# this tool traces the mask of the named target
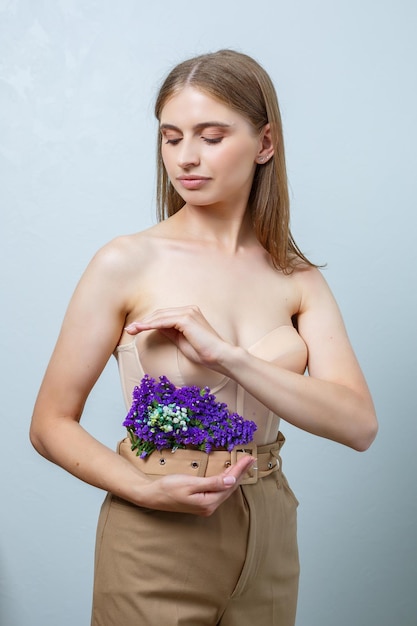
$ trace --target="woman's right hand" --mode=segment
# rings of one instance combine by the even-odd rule
[[[150,481],[145,485],[141,482],[140,491],[140,505],[152,509],[174,512],[188,513],[204,517],[212,515],[215,511],[237,488],[244,475],[256,461],[252,456],[248,455],[240,459],[223,473],[210,477],[197,477],[180,474],[167,475],[156,480]]]

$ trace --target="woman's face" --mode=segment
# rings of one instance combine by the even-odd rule
[[[160,122],[162,157],[168,175],[175,189],[188,205],[201,206],[217,205],[229,208],[242,209],[246,208],[256,166],[256,160],[262,150],[262,133],[258,133],[243,116],[203,92],[191,87],[186,87],[167,101],[162,110]]]

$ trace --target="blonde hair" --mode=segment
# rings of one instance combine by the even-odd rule
[[[236,111],[247,119],[259,133],[266,124],[270,123],[274,155],[266,164],[257,165],[248,204],[256,236],[265,249],[269,252],[275,266],[288,273],[301,264],[314,265],[302,253],[294,241],[290,229],[290,216],[288,187],[281,117],[275,88],[267,72],[252,58],[244,54],[231,50],[221,50],[214,53],[205,54],[182,62],[171,71],[161,86],[155,105],[155,116],[159,121],[162,110],[167,101],[176,93],[186,86],[191,86],[208,94]],[[160,221],[174,214],[184,205],[184,201],[171,184],[162,161],[160,137],[158,135],[157,178],[157,195],[158,217]]]

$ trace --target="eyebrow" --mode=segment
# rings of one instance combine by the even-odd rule
[[[204,130],[209,127],[225,128],[229,128],[233,125],[222,122],[214,121],[210,121],[206,122],[200,123],[193,126],[193,131],[200,131]],[[160,125],[160,130],[171,130],[181,132],[181,129],[180,129],[174,125],[165,123]]]

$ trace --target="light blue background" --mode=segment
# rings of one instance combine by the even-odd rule
[[[0,623],[5,626],[83,626],[89,623],[95,524],[103,493],[78,481],[38,456],[27,441],[31,410],[69,298],[82,271],[97,248],[116,235],[142,229],[152,223],[154,212],[155,123],[151,112],[158,83],[174,63],[197,53],[231,46],[255,56],[271,74],[279,94],[284,122],[293,210],[293,231],[300,246],[315,262],[328,262],[325,274],[341,306],[355,348],[373,393],[380,422],[380,433],[372,448],[363,455],[285,425],[284,468],[299,499],[299,536],[302,570],[297,626],[413,626],[417,625],[416,370],[416,218],[417,6],[414,0],[294,0],[267,2],[211,0],[206,3],[126,0],[0,0],[0,231],[2,389],[1,400]],[[85,427],[113,448],[120,435],[124,412],[115,363],[111,362],[88,401],[83,419]]]

